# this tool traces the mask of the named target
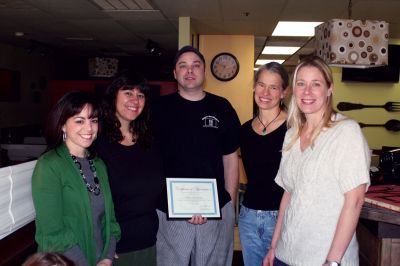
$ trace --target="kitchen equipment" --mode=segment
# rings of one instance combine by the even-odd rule
[[[399,120],[391,119],[392,120],[388,120],[385,124],[367,124],[359,122],[359,124],[361,128],[366,127],[385,127],[387,130],[392,131],[400,131],[400,122]]]
[[[382,147],[382,151],[379,158],[379,168],[385,182],[386,183],[400,183],[400,148],[399,148]]]
[[[337,106],[338,110],[342,111],[346,111],[359,109],[368,108],[383,108],[387,111],[392,112],[399,112],[400,110],[400,102],[387,102],[383,105],[366,105],[357,103],[345,102],[339,102]]]

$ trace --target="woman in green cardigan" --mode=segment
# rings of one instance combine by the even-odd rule
[[[96,137],[98,129],[98,108],[91,94],[80,92],[71,92],[62,97],[51,111],[47,125],[46,138],[49,150],[39,158],[32,176],[32,193],[36,214],[36,239],[40,252],[61,252],[78,266],[107,266],[112,265],[116,243],[120,236],[120,228],[115,218],[114,209],[105,166],[102,160],[89,153],[88,149]]]

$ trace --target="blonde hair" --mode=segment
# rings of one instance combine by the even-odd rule
[[[290,149],[294,144],[300,136],[302,128],[306,122],[306,118],[304,114],[299,108],[296,103],[296,97],[293,92],[291,99],[288,111],[288,117],[287,121],[288,127],[294,131],[293,137],[290,142],[285,149],[286,151]],[[297,66],[294,72],[292,87],[294,91],[296,83],[297,77],[299,70],[305,67],[314,67],[318,69],[323,76],[325,81],[328,88],[331,87],[333,88],[333,78],[332,73],[329,67],[320,57],[316,56],[311,56],[303,59]],[[322,120],[314,131],[311,137],[311,147],[312,147],[316,138],[319,134],[323,128],[331,127],[336,123],[331,119],[337,112],[333,109],[333,105],[332,92],[327,98],[327,103],[323,115]]]

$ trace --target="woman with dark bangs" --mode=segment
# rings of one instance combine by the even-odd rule
[[[52,110],[47,123],[46,138],[49,150],[39,158],[35,167],[32,178],[32,194],[36,215],[36,233],[35,238],[41,252],[60,252],[78,266],[111,266],[114,257],[116,243],[120,235],[120,229],[115,218],[113,203],[108,181],[106,168],[102,160],[90,153],[88,149],[96,138],[98,129],[98,109],[91,94],[80,92],[73,92],[67,94],[59,100]]]
[[[118,259],[115,260],[114,265],[156,265],[156,236],[158,229],[158,220],[156,209],[163,186],[163,174],[161,158],[157,147],[149,129],[150,109],[149,88],[145,80],[127,72],[123,72],[109,85],[105,92],[103,100],[103,115],[101,133],[96,142],[95,148],[98,154],[105,162],[107,166],[117,219],[121,227],[121,239],[117,246]]]

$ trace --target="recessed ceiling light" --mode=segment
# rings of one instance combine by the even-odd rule
[[[296,37],[305,36],[314,36],[314,28],[324,22],[306,22],[284,21],[279,21],[272,34],[272,36],[298,36]]]
[[[24,32],[17,31],[16,33],[15,31],[15,36],[20,37],[21,37],[25,35]]]
[[[297,47],[279,46],[265,46],[262,52],[262,54],[275,54],[290,55],[296,52],[301,47]]]
[[[272,62],[276,62],[280,64],[281,64],[285,61],[284,60],[278,59],[259,59],[256,61],[256,65],[262,65]]]

